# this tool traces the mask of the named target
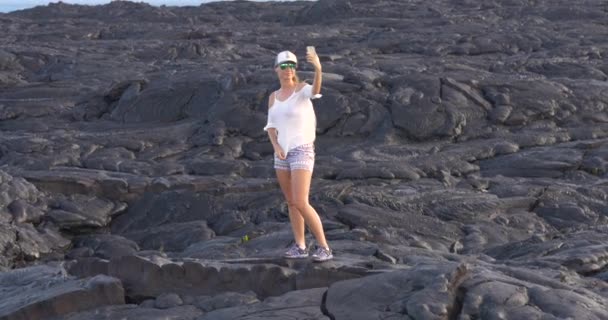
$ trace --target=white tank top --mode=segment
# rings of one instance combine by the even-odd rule
[[[292,95],[283,101],[277,99],[276,92],[274,102],[269,110],[268,115],[268,121],[264,129],[266,131],[270,128],[275,128],[278,133],[278,143],[286,153],[292,149],[301,145],[313,143],[316,137],[316,118],[311,99],[320,98],[320,94],[312,95],[312,85],[306,84],[303,88],[296,92],[292,93]]]

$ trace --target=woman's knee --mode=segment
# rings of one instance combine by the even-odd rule
[[[286,199],[287,205],[289,209],[297,209],[296,202],[291,199]]]
[[[301,211],[303,211],[307,210],[310,205],[308,201],[306,200],[294,200],[292,203],[295,208]]]
[[[296,205],[294,203],[288,202],[287,205],[290,211],[291,210],[296,210],[298,209]]]

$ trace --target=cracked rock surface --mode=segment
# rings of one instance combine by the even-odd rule
[[[0,15],[0,271],[0,320],[49,318],[74,320],[147,319],[469,319],[608,319],[608,13],[604,0],[482,1],[321,0],[285,2],[217,2],[187,7],[158,7],[123,0],[95,7],[58,3]],[[321,216],[335,259],[321,264],[280,258],[292,241],[287,208],[273,174],[271,146],[265,132],[268,95],[279,87],[271,66],[277,51],[293,50],[302,62],[306,45],[315,45],[323,66],[323,98],[314,101],[317,118],[316,161],[310,200]],[[313,69],[304,62],[297,67],[300,79],[311,81]]]

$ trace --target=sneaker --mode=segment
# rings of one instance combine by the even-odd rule
[[[329,260],[333,259],[333,257],[332,250],[328,248],[318,247],[314,254],[312,256],[313,260],[317,262],[320,262]]]
[[[285,258],[292,259],[296,259],[307,258],[309,255],[308,250],[300,248],[297,244],[293,244],[284,254],[283,257]]]

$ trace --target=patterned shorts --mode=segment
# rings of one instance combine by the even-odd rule
[[[301,145],[290,150],[287,154],[286,159],[282,160],[278,158],[275,153],[274,160],[274,168],[277,170],[307,170],[312,172],[314,167],[315,152],[313,143]]]

